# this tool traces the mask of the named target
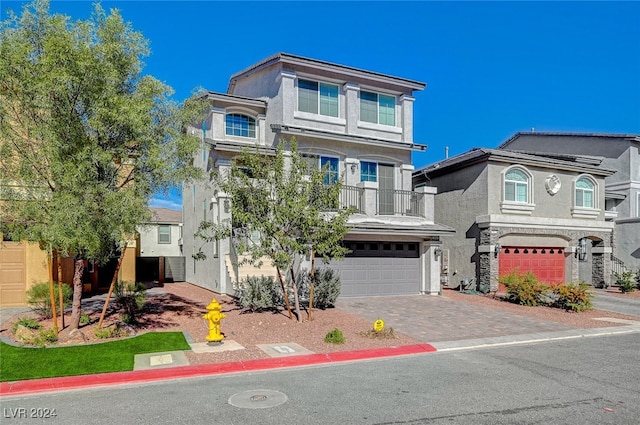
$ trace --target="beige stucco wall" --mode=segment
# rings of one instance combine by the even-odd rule
[[[39,245],[36,243],[26,243],[25,261],[26,290],[35,285],[42,282],[48,282],[49,280],[47,256],[46,252],[40,249]]]
[[[133,246],[128,246],[125,249],[125,256],[124,256],[120,271],[120,279],[124,282],[128,281],[135,282],[136,274],[135,266],[136,260],[136,248],[134,242]]]

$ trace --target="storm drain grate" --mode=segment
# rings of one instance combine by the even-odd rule
[[[273,390],[249,390],[234,394],[229,398],[228,403],[236,407],[253,409],[268,408],[274,407],[283,404],[289,399],[284,393]]]

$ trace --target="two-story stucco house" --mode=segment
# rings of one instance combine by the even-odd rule
[[[612,169],[617,172],[605,178],[605,217],[615,223],[613,248],[614,260],[619,259],[630,271],[636,271],[640,266],[640,135],[567,133],[532,133],[518,133],[497,148],[527,152],[569,154],[578,153],[582,155],[602,158],[601,167]]]
[[[177,256],[182,256],[182,211],[163,208],[149,208],[151,214],[151,218],[148,223],[138,228],[139,238],[138,246],[139,248],[138,257],[144,257]]]
[[[444,241],[443,249],[448,255],[450,286],[454,287],[464,278],[476,278],[480,290],[498,291],[498,276],[516,269],[534,272],[542,282],[561,283],[581,280],[594,285],[610,284],[611,275],[611,247],[613,224],[605,218],[605,179],[615,172],[601,167],[602,158],[563,155],[527,154],[513,151],[481,148],[472,150],[417,170],[414,174],[414,184],[418,187],[424,185],[438,188],[435,203],[435,220],[456,229],[458,233]]]
[[[425,89],[425,83],[279,52],[230,77],[227,93],[207,93],[211,107],[202,126],[188,129],[192,134],[201,134],[203,151],[194,160],[206,170],[226,168],[243,148],[258,146],[265,155],[274,154],[278,142],[296,137],[299,151],[343,182],[345,195],[353,201],[357,211],[349,220],[350,231],[344,242],[352,251],[343,261],[331,261],[330,267],[341,271],[343,296],[439,293],[439,257],[433,253],[441,243],[440,236],[452,233],[452,229],[435,223],[433,215],[434,188],[426,187],[412,192],[412,151],[424,151],[426,146],[413,141],[413,92]],[[224,293],[232,293],[234,278],[232,248],[228,240],[207,244],[192,236],[203,219],[220,221],[228,218],[230,198],[206,184],[183,186],[184,236],[184,251],[187,258],[187,281]],[[197,261],[190,257],[201,248],[207,257],[206,261]]]

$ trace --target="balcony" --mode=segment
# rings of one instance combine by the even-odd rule
[[[339,208],[353,208],[357,214],[363,214],[369,216],[396,216],[419,217],[431,220],[433,219],[433,198],[436,190],[431,191],[427,188],[421,188],[416,191],[392,190],[381,190],[364,184],[361,186],[343,186],[339,196]],[[336,210],[336,207],[330,207],[325,210]],[[427,207],[431,204],[431,208]]]

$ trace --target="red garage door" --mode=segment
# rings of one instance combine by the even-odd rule
[[[499,274],[502,275],[517,269],[521,272],[533,272],[539,281],[547,283],[565,283],[565,253],[563,248],[555,248],[515,247],[503,247],[500,252],[498,257],[499,265]]]

